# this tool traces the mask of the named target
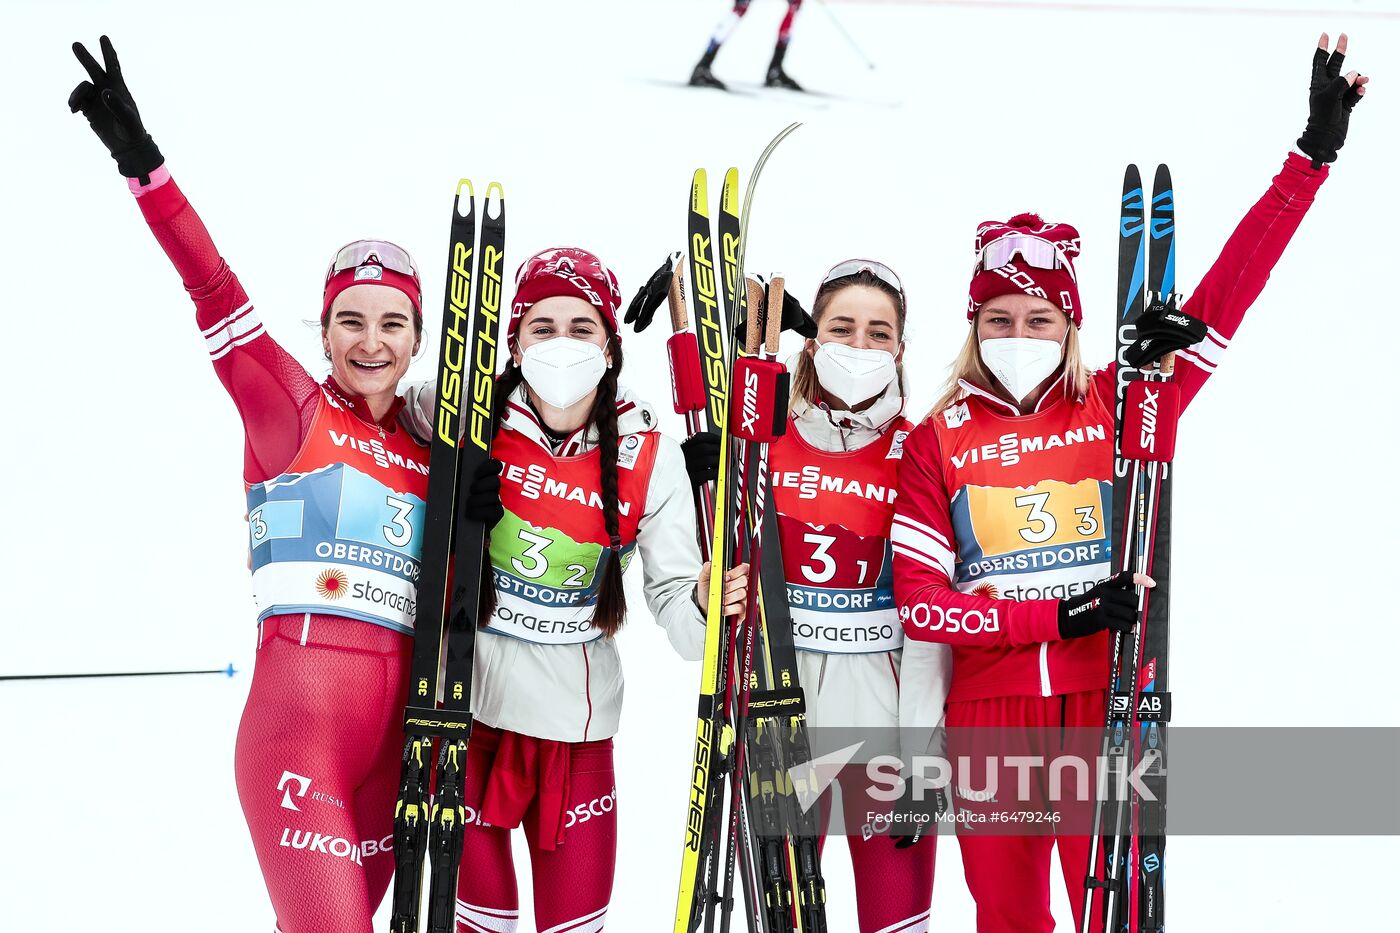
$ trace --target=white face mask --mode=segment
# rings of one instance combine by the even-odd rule
[[[1060,366],[1064,342],[1034,338],[991,338],[980,341],[981,357],[988,368],[1019,404]]]
[[[521,368],[525,380],[538,398],[548,406],[562,410],[568,408],[582,399],[597,387],[608,366],[602,348],[590,342],[563,336],[542,341],[526,348],[522,354]]]
[[[849,405],[857,405],[878,395],[895,379],[897,372],[895,356],[884,350],[858,348],[835,342],[818,343],[813,359],[819,383],[827,392]]]

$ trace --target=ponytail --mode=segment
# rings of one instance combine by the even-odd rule
[[[595,581],[597,596],[592,624],[609,638],[620,630],[626,615],[626,602],[621,564],[622,548],[620,529],[617,456],[619,448],[616,393],[622,361],[620,341],[615,334],[610,334],[608,347],[613,363],[601,379],[590,420],[597,428],[604,524],[610,542],[600,559],[601,580]]]

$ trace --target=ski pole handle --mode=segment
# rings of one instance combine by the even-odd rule
[[[682,269],[682,265],[677,263],[673,270],[667,295],[673,331],[678,334],[689,330],[688,317]]]
[[[747,355],[754,356],[758,354],[761,332],[760,323],[760,313],[764,306],[764,290],[762,284],[752,278],[746,278],[747,294],[747,309],[745,317],[746,329],[744,348]]]
[[[765,322],[765,357],[776,357],[782,326],[782,312],[784,305],[784,280],[782,276],[773,276],[769,283]]]

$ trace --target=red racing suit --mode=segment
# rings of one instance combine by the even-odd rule
[[[951,644],[954,669],[949,702],[1003,696],[1049,696],[1105,687],[1108,677],[1106,635],[1060,642],[1057,629],[1059,599],[1079,593],[1110,575],[1107,503],[1111,501],[1115,364],[1095,373],[1087,397],[1068,401],[1058,385],[1049,388],[1036,411],[1022,416],[1008,403],[965,382],[966,396],[945,410],[931,413],[906,439],[892,529],[895,596],[907,638]],[[1263,195],[1242,220],[1183,309],[1208,324],[1207,338],[1177,355],[1176,379],[1185,408],[1215,369],[1248,308],[1253,304],[1328,173],[1294,152]]]
[[[907,640],[950,644],[953,658],[946,718],[960,817],[980,815],[975,782],[956,762],[983,760],[978,744],[1000,727],[1003,736],[1036,733],[1064,743],[1067,727],[1102,727],[1109,670],[1107,634],[1060,641],[1057,622],[1060,599],[1081,593],[1111,574],[1113,445],[1116,366],[1096,372],[1084,397],[1068,400],[1060,384],[1052,385],[1033,412],[1024,415],[1004,401],[964,381],[965,395],[944,410],[932,412],[906,439],[891,534],[894,557],[894,592]],[[1209,325],[1205,340],[1177,354],[1176,378],[1184,408],[1211,375],[1328,174],[1295,152],[1237,227],[1184,309]],[[977,833],[959,819],[958,832],[967,884],[978,906],[978,931],[1050,931],[1049,850],[1056,845],[1078,930],[1089,839],[1084,835],[990,835]]]

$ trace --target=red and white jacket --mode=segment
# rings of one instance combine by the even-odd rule
[[[1035,411],[1024,416],[1002,399],[964,382],[965,396],[944,410],[931,413],[905,441],[892,529],[895,597],[907,639],[947,643],[954,650],[950,702],[1005,696],[1046,696],[1106,688],[1108,673],[1106,634],[1064,641],[1058,637],[1058,601],[1081,592],[1111,574],[1109,538],[1113,466],[1113,413],[1116,367],[1112,364],[1094,374],[1088,396],[1072,401],[1052,385]],[[1261,290],[1329,171],[1293,152],[1262,198],[1246,213],[1184,309],[1210,326],[1205,340],[1177,354],[1176,376],[1184,409],[1217,366],[1244,315]]]

